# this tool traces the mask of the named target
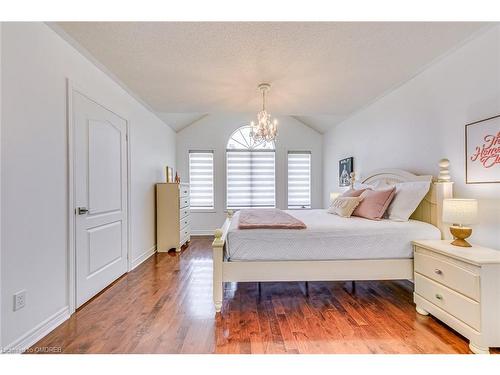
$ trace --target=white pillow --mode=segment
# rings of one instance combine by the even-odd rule
[[[394,197],[386,212],[386,216],[391,220],[396,221],[408,221],[410,217],[421,202],[429,190],[430,186],[430,181],[418,181],[416,182],[410,182],[398,183],[394,185],[396,188],[396,192]]]
[[[376,181],[375,183],[371,184],[369,184],[357,182],[354,183],[353,188],[356,190],[368,189],[375,190],[385,190],[393,187],[393,185],[389,185],[382,181]]]

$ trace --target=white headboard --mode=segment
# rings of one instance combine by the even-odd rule
[[[448,168],[450,162],[445,159],[440,161],[440,174],[438,179],[433,179],[432,175],[418,175],[399,169],[383,169],[374,171],[362,179],[361,182],[367,184],[374,184],[380,180],[389,184],[394,184],[400,182],[425,181],[431,181],[431,185],[430,190],[412,215],[412,219],[429,223],[439,228],[443,239],[450,237],[449,227],[442,222],[442,210],[444,198],[453,198],[453,182],[450,181]]]

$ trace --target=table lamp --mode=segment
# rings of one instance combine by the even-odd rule
[[[450,243],[455,246],[466,247],[472,247],[466,240],[472,233],[472,228],[466,226],[477,223],[478,215],[478,202],[474,199],[444,199],[443,204],[443,222],[451,224],[450,231],[454,238],[454,241]]]

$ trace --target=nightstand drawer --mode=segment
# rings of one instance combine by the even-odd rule
[[[419,295],[441,309],[465,323],[479,332],[481,328],[480,319],[480,304],[426,277],[416,273],[415,276],[415,293]]]
[[[461,267],[458,265],[428,254],[422,253],[418,248],[414,255],[414,267],[415,271],[456,291],[468,297],[477,301],[480,301],[480,276],[472,271]]]

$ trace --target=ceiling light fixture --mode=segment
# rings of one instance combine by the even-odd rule
[[[276,140],[277,134],[277,125],[278,123],[276,119],[271,121],[271,115],[267,112],[265,107],[266,101],[266,93],[271,89],[271,85],[267,83],[262,83],[257,87],[262,93],[262,110],[258,112],[257,117],[257,124],[253,120],[251,123],[251,129],[250,136],[257,142],[271,142]]]

